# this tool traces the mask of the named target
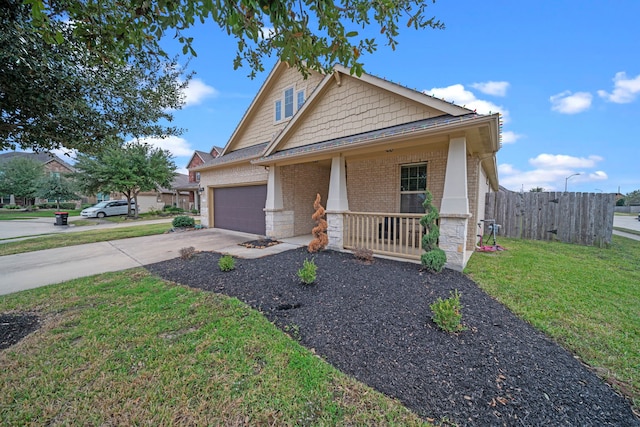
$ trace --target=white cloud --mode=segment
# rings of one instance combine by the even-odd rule
[[[155,147],[160,148],[164,150],[168,150],[173,156],[178,157],[190,156],[193,155],[194,149],[190,145],[188,141],[183,138],[175,136],[170,136],[164,139],[158,138],[141,138],[139,142],[147,143]]]
[[[595,155],[588,156],[587,158],[583,157],[577,157],[566,155],[556,155],[543,153],[534,158],[529,160],[529,163],[534,166],[541,168],[591,168],[604,159],[602,157]]]
[[[275,34],[275,28],[273,27],[261,27],[261,32],[259,36],[260,39],[268,40],[272,38]]]
[[[476,83],[471,84],[471,88],[472,87],[478,90],[483,93],[490,95],[503,97],[506,96],[506,92],[510,84],[505,81],[497,81],[499,82],[490,81],[488,82]]]
[[[183,91],[185,98],[185,108],[193,105],[197,105],[207,98],[215,97],[218,95],[218,91],[214,88],[205,84],[202,80],[198,79],[191,79],[187,87]]]
[[[183,168],[178,168],[176,169],[176,173],[186,175],[190,174],[189,173],[188,169],[185,168],[187,167],[181,167]]]
[[[613,93],[608,93],[603,90],[598,90],[598,95],[608,101],[621,104],[633,102],[640,92],[640,74],[634,78],[628,78],[625,72],[618,72],[613,79],[614,85]]]
[[[517,169],[512,164],[500,164],[498,168],[500,179],[500,184],[513,191],[528,191],[532,188],[541,187],[548,191],[563,191],[567,177],[571,177],[569,182],[573,184],[607,180],[609,176],[602,170],[590,171],[584,170],[596,167],[603,158],[596,155],[585,157],[578,157],[567,155],[542,154],[528,160],[533,169],[524,171]]]
[[[525,135],[514,133],[516,132],[510,131],[506,131],[502,132],[502,137],[501,142],[504,144],[509,144],[514,143],[523,137]]]
[[[564,114],[576,114],[584,111],[590,108],[592,101],[592,95],[587,92],[578,92],[573,94],[569,91],[565,91],[550,97],[550,101],[552,105],[551,110]]]
[[[442,88],[433,88],[429,90],[424,90],[423,93],[448,101],[475,111],[480,114],[492,114],[498,112],[502,114],[502,119],[505,124],[508,120],[508,111],[503,107],[495,104],[489,101],[479,99],[471,92],[465,89],[465,87],[461,84],[456,84]]]

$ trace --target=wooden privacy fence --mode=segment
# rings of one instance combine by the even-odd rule
[[[540,192],[497,192],[486,195],[485,218],[494,219],[500,225],[499,234],[507,237],[537,240],[558,240],[563,242],[602,247],[610,243],[613,230],[613,218],[616,195],[607,193]]]

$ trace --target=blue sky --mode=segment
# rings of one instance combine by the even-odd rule
[[[626,193],[640,188],[640,27],[637,22],[640,12],[640,0],[543,1],[539,2],[504,1],[440,0],[429,7],[430,13],[445,22],[446,29],[417,31],[403,27],[396,51],[381,44],[376,53],[364,57],[366,72],[486,113],[499,111],[504,115],[503,145],[498,154],[500,184],[514,191],[540,186],[549,191],[562,190],[567,182],[569,191]],[[183,136],[157,143],[172,152],[182,173],[194,149],[209,151],[213,145],[224,146],[275,62],[275,58],[266,58],[266,71],[253,80],[247,79],[248,69],[232,70],[236,42],[211,23],[191,30],[198,56],[189,62],[189,69],[197,72],[187,94],[187,105],[175,114],[176,124],[186,129]],[[177,45],[169,41],[166,46],[170,48]]]

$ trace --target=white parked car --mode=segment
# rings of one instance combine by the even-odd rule
[[[127,200],[116,200],[114,201],[104,201],[81,211],[81,216],[87,218],[102,218],[106,216],[123,215],[128,215]],[[136,208],[133,202],[131,204],[131,211],[133,214]]]

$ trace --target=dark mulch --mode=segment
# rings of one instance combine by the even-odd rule
[[[249,248],[262,249],[276,245],[282,243],[279,241],[267,238],[262,238],[264,239],[253,240],[241,243],[238,245],[243,246]]]
[[[569,353],[483,292],[463,274],[448,270],[438,274],[420,273],[418,265],[377,259],[371,266],[355,260],[352,255],[328,251],[314,255],[318,270],[317,284],[309,286],[301,285],[295,273],[309,255],[304,248],[254,260],[239,259],[233,272],[221,273],[217,267],[220,254],[202,252],[189,261],[176,259],[148,266],[150,271],[164,278],[186,285],[237,297],[262,312],[278,326],[296,325],[301,343],[344,372],[388,395],[396,398],[423,417],[451,421],[464,425],[527,425],[640,426],[640,420],[633,415],[630,404]],[[447,298],[453,289],[460,291],[463,308],[463,321],[468,329],[456,335],[441,332],[430,320],[429,304],[439,297]]]
[[[0,349],[5,349],[15,344],[39,327],[39,319],[36,315],[23,313],[14,313],[10,314],[6,313],[0,313]]]

